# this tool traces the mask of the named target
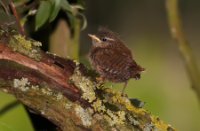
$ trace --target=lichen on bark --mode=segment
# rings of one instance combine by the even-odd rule
[[[92,80],[90,77],[82,75],[80,71],[79,70],[79,66],[77,65],[76,69],[75,67],[74,73],[70,78],[70,79],[77,87],[81,89],[82,93],[81,97],[89,102],[91,106],[94,113],[95,114],[101,115],[101,119],[102,119],[107,122],[109,127],[115,126],[119,127],[118,129],[122,128],[122,127],[127,130],[129,129],[134,130],[132,129],[137,128],[143,130],[164,130],[173,129],[170,125],[166,124],[158,118],[152,115],[142,108],[138,108],[131,104],[131,103],[127,96],[124,96],[121,92],[112,90],[113,89],[103,87],[103,86]]]
[[[30,57],[31,58],[32,58],[38,61],[41,59],[41,56],[39,52],[40,52],[40,48],[39,47],[43,45],[40,42],[29,39],[31,40],[28,40],[24,37],[26,36],[22,36],[18,34],[16,35],[14,35],[11,37],[8,45],[14,50],[12,51],[16,51]],[[19,44],[16,44],[17,43]]]

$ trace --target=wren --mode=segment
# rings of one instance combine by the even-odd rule
[[[126,87],[127,83],[130,78],[139,79],[140,79],[140,75],[143,70],[144,72],[144,68],[137,64],[133,58],[130,50],[116,34],[110,30],[104,27],[100,27],[98,30],[97,34],[88,34],[89,36],[92,40],[92,46],[90,50],[89,55],[90,62],[95,70],[100,74],[100,76],[103,80],[107,80],[109,81],[118,83],[119,82],[124,82],[125,84],[122,90],[122,94],[123,93]]]

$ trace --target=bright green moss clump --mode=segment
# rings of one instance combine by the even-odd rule
[[[32,58],[39,61],[41,58],[40,54],[39,51],[40,53],[40,48],[38,48],[42,45],[41,43],[36,41],[30,40],[25,39],[25,36],[17,35],[13,35],[13,38],[12,36],[9,42],[9,48],[10,46],[13,50],[25,55],[30,57],[31,58]]]

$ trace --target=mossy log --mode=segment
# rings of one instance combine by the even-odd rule
[[[8,31],[0,30],[0,90],[13,95],[23,104],[32,110],[54,123],[60,130],[67,131],[80,131],[84,130],[99,131],[107,130],[118,131],[116,130],[125,131],[133,130],[140,131],[149,131],[153,130],[164,131],[175,131],[170,125],[164,123],[163,121],[147,112],[145,109],[132,105],[128,97],[118,92],[104,86],[96,81],[94,77],[90,75],[89,71],[84,66],[75,61],[69,59],[65,59],[49,53],[46,53],[40,50],[40,43],[36,41],[28,39],[12,31]]]

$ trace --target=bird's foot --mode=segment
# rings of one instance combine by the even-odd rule
[[[121,91],[121,96],[124,97],[128,97],[128,95],[126,93],[122,92]]]
[[[105,80],[105,78],[103,77],[96,77],[96,81],[101,84],[103,84]]]

